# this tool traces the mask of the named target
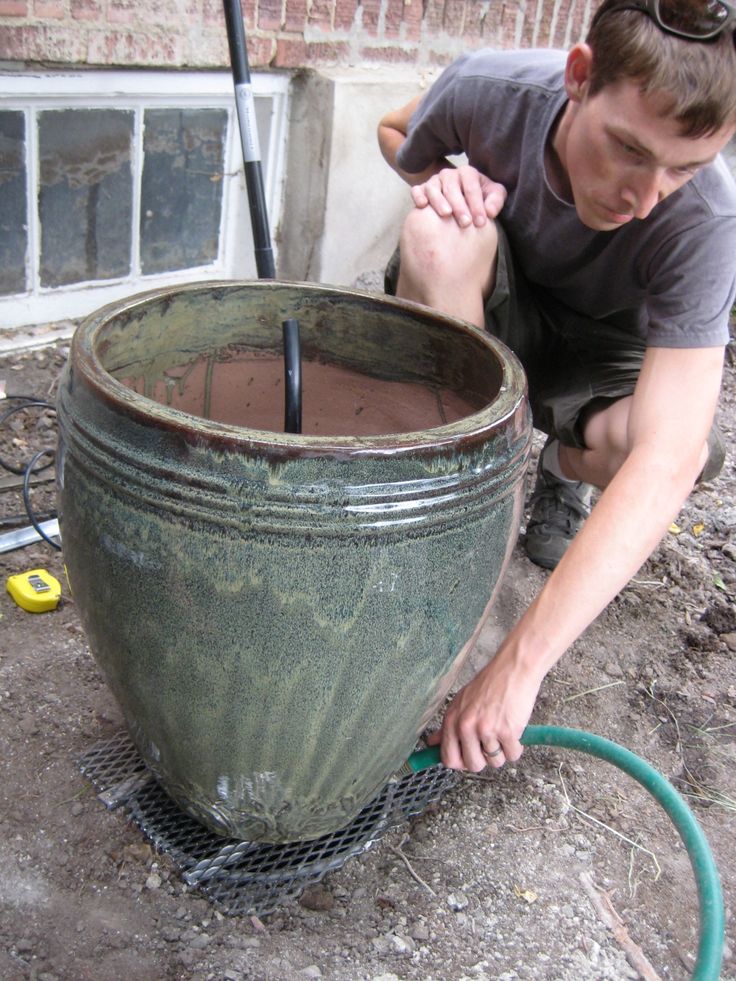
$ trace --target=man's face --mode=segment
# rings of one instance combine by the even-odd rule
[[[624,80],[580,101],[568,104],[569,117],[561,125],[559,134],[563,141],[557,149],[580,220],[587,226],[596,230],[612,230],[634,219],[645,219],[656,204],[688,182],[701,167],[710,163],[735,132],[731,126],[715,134],[695,139],[681,135],[680,123],[662,113],[663,103],[661,95],[642,95],[635,81]]]

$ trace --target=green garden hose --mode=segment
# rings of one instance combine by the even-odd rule
[[[695,876],[699,895],[700,927],[698,953],[692,977],[695,981],[718,981],[723,949],[725,922],[723,901],[719,876],[707,839],[688,805],[667,779],[641,758],[614,742],[582,730],[561,727],[531,725],[526,728],[521,737],[521,743],[526,746],[538,745],[553,746],[580,751],[612,763],[639,782],[664,809],[675,826],[688,852]],[[412,771],[416,772],[440,762],[439,746],[416,751],[407,761]]]

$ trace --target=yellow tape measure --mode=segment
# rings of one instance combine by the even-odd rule
[[[56,608],[61,598],[61,586],[58,580],[45,569],[37,569],[9,577],[6,583],[7,590],[17,605],[28,612],[37,613],[45,612]]]

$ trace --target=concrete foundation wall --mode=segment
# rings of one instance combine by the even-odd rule
[[[410,207],[409,187],[391,170],[379,151],[376,135],[378,121],[389,109],[401,106],[426,88],[432,76],[401,70],[336,69],[302,74],[294,81],[286,190],[279,237],[280,274],[288,278],[350,286],[362,276],[381,270],[396,244],[402,219]]]

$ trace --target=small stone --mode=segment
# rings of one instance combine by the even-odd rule
[[[403,937],[397,934],[393,934],[388,937],[389,942],[398,953],[405,956],[411,955],[414,951],[414,945],[411,940]]]
[[[721,550],[723,555],[735,562],[736,562],[736,545],[728,542],[722,546]]]
[[[189,943],[189,947],[196,950],[200,950],[206,948],[210,943],[211,939],[209,935],[205,934],[200,934],[192,939]]]
[[[720,639],[724,641],[729,650],[736,653],[736,632],[730,632],[725,634],[722,634]]]
[[[453,911],[458,912],[467,908],[468,904],[468,897],[463,893],[456,893],[448,895],[447,900],[449,906]]]
[[[15,945],[16,951],[20,954],[27,953],[33,950],[34,945],[32,940],[28,938],[21,938]]]
[[[166,942],[171,943],[177,942],[181,936],[181,931],[175,927],[171,926],[166,926],[161,929],[160,934],[161,936]]]
[[[328,911],[332,909],[334,904],[334,899],[331,893],[323,885],[316,885],[305,890],[302,894],[299,900],[300,905],[307,909],[314,911]]]
[[[411,937],[415,940],[420,941],[425,941],[430,939],[430,932],[425,922],[421,922],[413,925],[410,932]]]
[[[146,888],[152,891],[159,889],[162,883],[161,876],[157,873],[151,873],[147,878],[145,884]]]
[[[623,669],[619,662],[614,661],[610,661],[605,664],[604,670],[609,676],[618,678],[623,677]]]
[[[299,975],[306,978],[315,979],[319,979],[323,977],[322,973],[320,969],[317,965],[311,965],[299,971]]]

